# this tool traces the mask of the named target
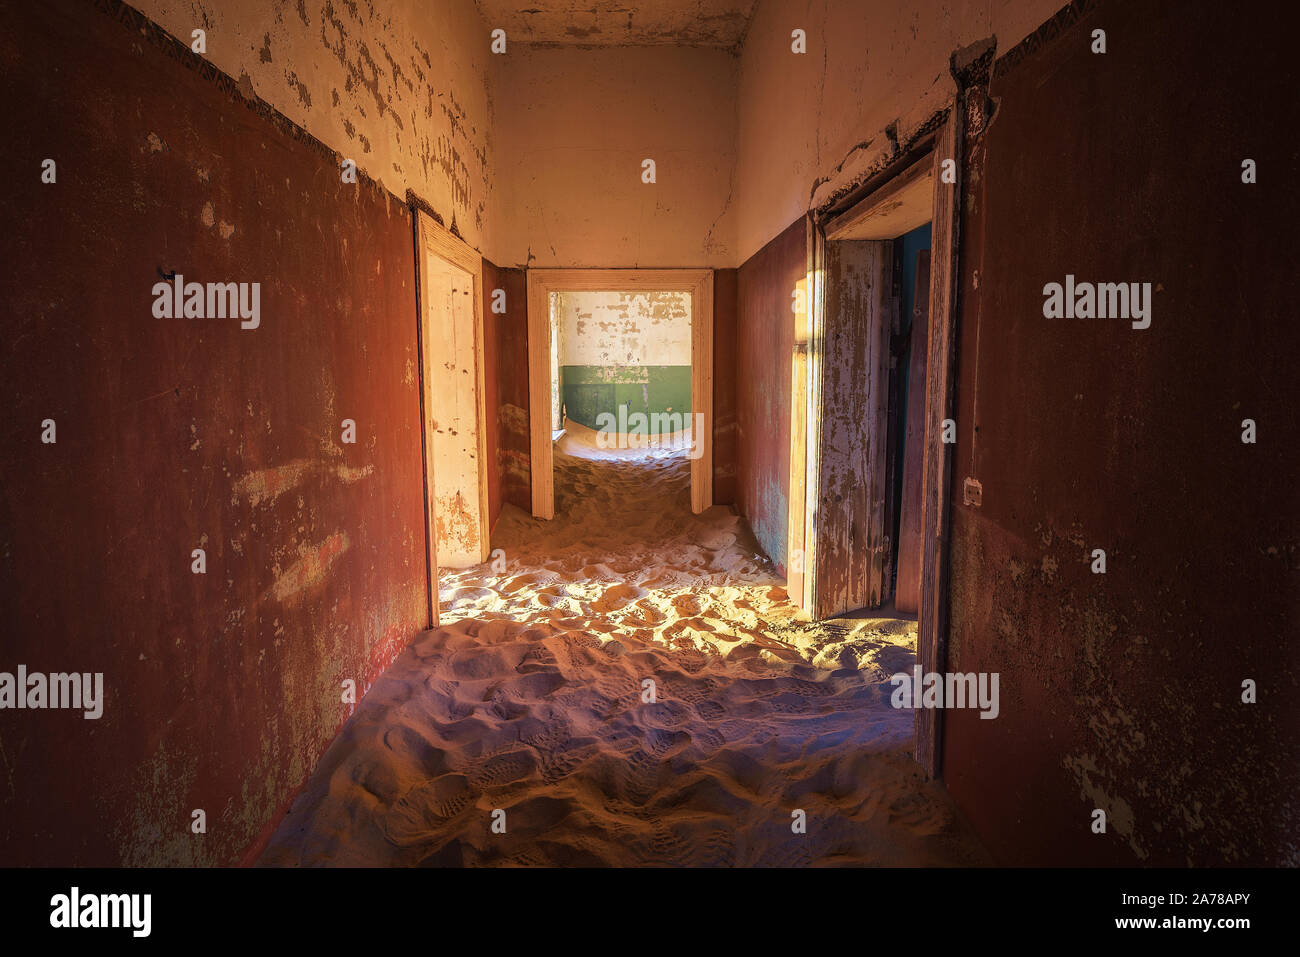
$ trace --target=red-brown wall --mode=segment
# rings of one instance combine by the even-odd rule
[[[736,354],[737,344],[737,295],[738,273],[737,269],[722,269],[714,271],[714,289],[713,436],[713,503],[719,505],[732,505],[736,500],[737,438]]]
[[[489,469],[491,524],[495,523],[504,502],[531,513],[531,491],[528,376],[527,298],[524,269],[498,267],[485,259],[483,265],[483,293],[485,333],[485,365],[488,371],[487,411],[490,461],[495,467]],[[496,288],[505,291],[506,312],[502,314],[491,312],[493,292]]]
[[[736,501],[738,511],[747,518],[759,543],[783,575],[786,562],[790,460],[791,381],[794,326],[792,293],[807,271],[806,222],[800,218],[739,268],[737,282],[736,357],[737,458]]]
[[[488,518],[489,533],[499,517],[502,503],[502,478],[499,466],[500,432],[499,415],[501,402],[500,395],[501,374],[499,369],[501,346],[502,324],[497,320],[501,317],[492,312],[492,291],[498,287],[497,270],[483,259],[481,301],[483,312],[484,384],[485,432],[487,456]]]
[[[88,3],[53,0],[0,7],[0,70],[7,99],[10,181],[0,195],[5,347],[0,367],[7,393],[0,481],[0,615],[5,622],[0,671],[103,672],[106,705],[99,721],[68,711],[0,710],[5,787],[0,788],[2,864],[224,864],[238,861],[263,835],[348,715],[341,683],[368,684],[428,621],[412,233],[407,207],[369,182],[342,184],[338,157],[236,91],[235,84],[125,9],[120,24]],[[261,282],[261,327],[242,331],[238,319],[160,319],[151,314],[159,270],[180,272],[188,281]],[[191,550],[206,549],[206,574],[191,573]],[[57,161],[57,183],[40,183],[41,162]],[[356,421],[356,444],[340,443],[343,419]],[[40,442],[44,419],[56,420],[56,444]],[[206,834],[190,831],[195,809],[206,812]]]
[[[1286,43],[1260,42],[1261,20],[1200,4],[1110,2],[1081,15],[1068,11],[998,65],[989,90],[997,113],[987,122],[975,97],[967,146],[959,305],[958,434],[953,481],[949,670],[1000,673],[1001,715],[982,721],[976,711],[948,711],[943,765],[948,787],[998,859],[1015,864],[1295,864],[1300,817],[1297,603],[1300,575],[1295,365],[1300,349],[1293,233],[1298,220],[1297,97],[1269,94],[1300,86],[1295,56]],[[1071,274],[1080,281],[1151,282],[1155,291],[1151,328],[1137,331],[1124,319],[1046,319],[1043,286]],[[982,506],[963,506],[960,490],[967,475],[982,482]],[[1242,160],[1258,163],[1258,184],[1242,184]],[[1240,441],[1246,417],[1258,423],[1257,445]],[[1108,812],[1107,833],[1091,833],[1093,809]],[[1107,33],[1108,52],[1090,53],[1092,30]],[[1258,684],[1258,704],[1241,703],[1244,679]],[[1106,574],[1091,572],[1095,547],[1106,551]]]

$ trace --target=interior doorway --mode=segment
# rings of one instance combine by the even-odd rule
[[[712,270],[541,269],[528,271],[530,414],[533,516],[549,519],[555,517],[554,443],[562,429],[581,430],[593,446],[603,435],[625,443],[688,421],[692,512],[700,513],[712,505],[712,404],[713,360]],[[662,335],[625,321],[632,309],[645,311],[649,321],[670,325],[674,316],[689,321]]]
[[[901,615],[915,617],[919,608],[922,567],[921,521],[926,360],[928,337],[931,225],[928,221],[893,240],[894,269],[901,307],[899,314],[899,332],[892,337],[893,388],[888,443],[893,497],[887,511],[892,512],[891,535],[892,548],[886,564],[893,572],[892,592],[895,610]]]
[[[548,298],[553,334],[553,401],[559,403],[554,415],[564,438],[575,440],[615,459],[659,451],[691,450],[698,425],[692,407],[691,293],[683,290],[553,291]]]
[[[485,561],[489,553],[482,312],[480,300],[481,262],[479,255],[417,207],[418,254],[424,441],[429,564],[435,588],[438,568],[463,568]]]
[[[946,664],[948,516],[952,463],[946,425],[954,413],[955,319],[958,209],[961,163],[961,111],[952,106],[936,117],[932,133],[913,142],[893,164],[851,196],[809,218],[807,369],[792,397],[796,415],[802,415],[806,430],[792,435],[790,553],[802,555],[804,568],[793,595],[809,616],[819,619],[895,604],[895,613],[916,616],[916,660],[924,672],[941,672]],[[915,759],[930,775],[940,776],[942,710],[921,708],[915,714]]]

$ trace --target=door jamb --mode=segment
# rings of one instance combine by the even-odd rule
[[[926,420],[922,484],[922,574],[918,612],[918,661],[924,674],[946,671],[949,619],[948,573],[949,569],[951,479],[954,447],[939,440],[943,421],[954,416],[956,396],[958,271],[963,164],[963,116],[960,95],[940,128],[934,150],[934,202],[932,228],[930,311],[927,351]],[[942,775],[943,709],[917,708],[916,715],[914,757],[930,777],[938,778]],[[951,159],[952,183],[944,183],[943,165]]]
[[[436,491],[433,478],[434,473],[433,450],[427,442],[427,430],[432,410],[428,408],[425,368],[429,353],[426,340],[429,330],[425,318],[424,258],[428,253],[469,275],[472,292],[472,311],[474,331],[478,495],[479,529],[479,562],[485,562],[489,555],[489,527],[484,342],[484,320],[482,306],[482,258],[479,253],[436,221],[418,199],[411,204],[417,218],[416,231],[418,242],[416,253],[417,297],[419,304],[419,353],[421,361],[421,424],[424,458],[426,495],[425,506],[427,527],[426,548],[432,596],[437,593]],[[433,619],[437,622],[437,600],[430,596],[434,608]]]
[[[963,128],[960,98],[955,100],[941,113],[929,160],[933,181],[930,301],[922,490],[922,575],[918,613],[917,659],[923,673],[943,673],[947,663],[949,616],[948,590],[952,448],[941,441],[942,421],[952,417],[955,403],[957,297]],[[811,229],[809,248],[810,305],[809,336],[813,355],[822,355],[818,338],[824,331],[826,233],[858,220],[925,167],[913,159],[851,206],[825,211]],[[941,778],[943,715],[942,709],[916,708],[915,717],[914,758],[931,778]],[[809,429],[804,478],[807,489],[816,489],[819,476],[820,435],[813,439],[822,398],[820,369],[810,374],[806,398]],[[815,559],[806,558],[800,605],[807,611],[815,607]],[[805,507],[805,555],[815,556],[816,534],[814,508]],[[950,168],[949,182],[944,182],[945,160],[957,160]]]

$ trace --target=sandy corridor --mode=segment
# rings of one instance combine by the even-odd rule
[[[982,852],[957,824],[943,791],[922,781],[909,760],[913,713],[890,708],[888,676],[914,664],[915,623],[874,618],[802,623],[742,520],[723,507],[695,517],[689,511],[689,462],[680,452],[619,459],[562,440],[556,451],[557,518],[542,523],[507,505],[494,535],[498,561],[440,576],[440,627],[420,635],[373,686],[317,768],[261,858],[262,865],[651,865],[670,866],[931,865],[988,863]],[[797,810],[805,813],[806,832],[794,833]]]

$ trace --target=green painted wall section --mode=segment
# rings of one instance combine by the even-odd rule
[[[567,416],[577,422],[594,429],[598,428],[597,419],[601,413],[608,412],[617,418],[620,405],[627,405],[627,414],[680,413],[684,416],[691,412],[691,366],[593,366],[567,365],[560,368],[562,395]]]

